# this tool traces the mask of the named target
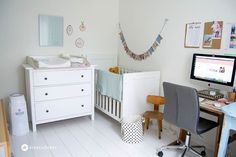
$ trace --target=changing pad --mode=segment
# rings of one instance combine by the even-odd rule
[[[60,68],[71,67],[71,63],[70,60],[66,59],[56,56],[28,56],[27,59],[27,63],[31,65],[32,67],[37,68]]]

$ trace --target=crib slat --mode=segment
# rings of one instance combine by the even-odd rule
[[[121,102],[118,101],[108,96],[103,95],[98,91],[96,91],[96,95],[95,99],[96,97],[95,103],[96,101],[96,105],[98,108],[99,109],[105,113],[118,121],[120,121],[121,115],[121,111],[122,105],[121,107]]]
[[[111,114],[113,114],[113,105],[114,101],[113,103],[113,98],[111,98]]]
[[[113,109],[113,115],[117,114],[116,113],[116,101],[117,100],[113,99],[113,105],[112,103]]]
[[[98,101],[99,99],[99,93],[100,92],[96,91],[96,98],[95,102],[96,100],[96,105],[100,104],[99,103]]]
[[[115,116],[117,116],[117,100],[115,103]]]
[[[104,110],[107,111],[107,96],[105,96],[104,106]]]
[[[101,104],[101,108],[103,108],[104,104],[104,96],[102,94],[101,98],[102,100]]]
[[[122,109],[121,102],[119,102],[119,118],[121,118],[121,111]]]
[[[119,117],[119,112],[120,106],[119,105],[119,101],[117,101],[117,117]]]
[[[101,98],[101,92],[99,95],[99,106],[101,109],[101,101],[102,103]]]
[[[111,99],[112,98],[108,97],[108,113],[110,113],[110,109]]]

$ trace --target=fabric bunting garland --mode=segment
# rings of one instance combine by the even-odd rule
[[[159,46],[163,37],[160,35],[164,28],[166,23],[167,23],[168,19],[165,19],[165,21],[161,30],[157,37],[152,45],[148,50],[141,54],[137,54],[131,51],[128,46],[125,40],[125,38],[121,29],[121,26],[120,29],[120,34],[119,32],[120,38],[121,40],[125,51],[127,52],[125,53],[135,60],[139,60],[139,61],[143,60],[152,55],[155,50],[156,50],[157,46]]]

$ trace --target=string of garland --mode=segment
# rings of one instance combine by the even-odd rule
[[[160,44],[162,39],[164,38],[160,35],[164,28],[168,20],[169,19],[165,19],[163,26],[160,32],[150,48],[146,51],[140,54],[137,54],[130,50],[127,44],[123,33],[121,27],[120,28],[120,33],[119,33],[121,41],[122,41],[122,44],[127,55],[128,55],[135,60],[142,61],[140,60],[145,60],[145,59],[153,54],[156,49]]]

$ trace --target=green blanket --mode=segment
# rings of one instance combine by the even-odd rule
[[[100,70],[97,70],[97,82],[96,86],[97,90],[98,91],[103,95],[105,95],[117,100],[120,101],[122,100],[122,75]]]

